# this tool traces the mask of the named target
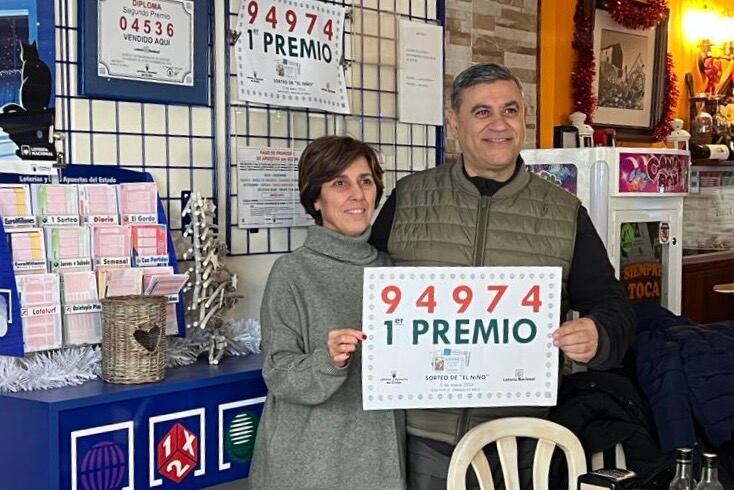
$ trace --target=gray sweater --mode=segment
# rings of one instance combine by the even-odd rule
[[[361,328],[363,268],[367,266],[389,266],[389,257],[368,245],[369,229],[360,237],[348,237],[319,226],[312,226],[302,247],[276,261],[270,273],[261,309],[264,360],[263,373],[269,392],[257,434],[251,477],[252,490],[320,489],[387,490],[404,489],[404,420],[402,412],[384,411],[364,411],[362,407],[361,346],[344,368],[337,367],[330,359],[327,348],[327,337],[330,329]]]

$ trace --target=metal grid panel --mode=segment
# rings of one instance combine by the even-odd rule
[[[92,99],[78,95],[78,29],[77,0],[57,0],[56,5],[56,130],[65,134],[64,151],[70,164],[112,165],[150,173],[156,181],[176,244],[181,244],[181,192],[188,190],[198,191],[204,196],[216,199],[216,177],[213,106],[174,105]],[[213,63],[209,65],[210,100],[214,102]],[[210,28],[209,52],[212,53],[212,37]],[[213,13],[209,12],[210,27],[213,22]]]
[[[229,139],[229,164],[226,187],[229,191],[227,241],[232,255],[253,255],[288,252],[301,244],[305,236],[305,228],[238,229],[236,150],[238,146],[302,148],[319,136],[330,134],[349,134],[374,146],[384,157],[386,196],[390,193],[399,178],[412,172],[435,166],[441,155],[443,135],[439,126],[400,123],[397,119],[397,50],[398,22],[401,17],[431,23],[442,23],[442,0],[356,0],[352,3],[341,0],[327,2],[351,7],[351,21],[345,24],[345,57],[349,64],[346,75],[351,116],[298,108],[288,108],[242,102],[237,99],[237,79],[233,46],[226,51],[228,72],[226,77],[229,107],[227,124]],[[229,0],[229,10],[226,21],[227,28],[231,30],[236,23],[241,0]]]

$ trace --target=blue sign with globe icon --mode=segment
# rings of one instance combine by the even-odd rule
[[[111,441],[102,441],[91,447],[82,458],[80,466],[80,485],[83,490],[114,490],[127,486],[127,458],[126,454],[119,445]]]
[[[78,439],[77,467],[77,480],[80,490],[116,490],[130,486],[129,478],[128,443],[128,431],[123,429],[87,435]]]

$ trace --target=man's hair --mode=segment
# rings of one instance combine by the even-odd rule
[[[322,225],[321,212],[315,209],[315,202],[319,198],[322,185],[338,176],[355,160],[363,156],[366,160],[376,186],[377,193],[374,205],[377,207],[384,190],[382,177],[383,173],[375,150],[367,144],[348,136],[323,136],[315,140],[306,147],[299,160],[299,181],[300,201],[307,213],[313,217],[317,224]]]
[[[454,80],[452,85],[451,100],[451,107],[454,112],[458,112],[461,104],[461,97],[464,90],[478,84],[487,83],[491,83],[502,80],[510,81],[514,82],[523,94],[523,89],[520,80],[505,66],[493,63],[487,64],[477,64],[470,67],[461,72]]]

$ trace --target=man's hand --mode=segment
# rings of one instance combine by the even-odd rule
[[[574,361],[582,363],[588,363],[596,354],[598,348],[599,334],[595,322],[589,318],[581,318],[565,322],[554,332],[553,337],[554,345],[560,348],[564,353],[566,357]]]
[[[329,332],[327,340],[328,353],[333,363],[339,367],[344,367],[351,355],[356,349],[359,343],[367,337],[363,331],[354,329],[337,329]]]

